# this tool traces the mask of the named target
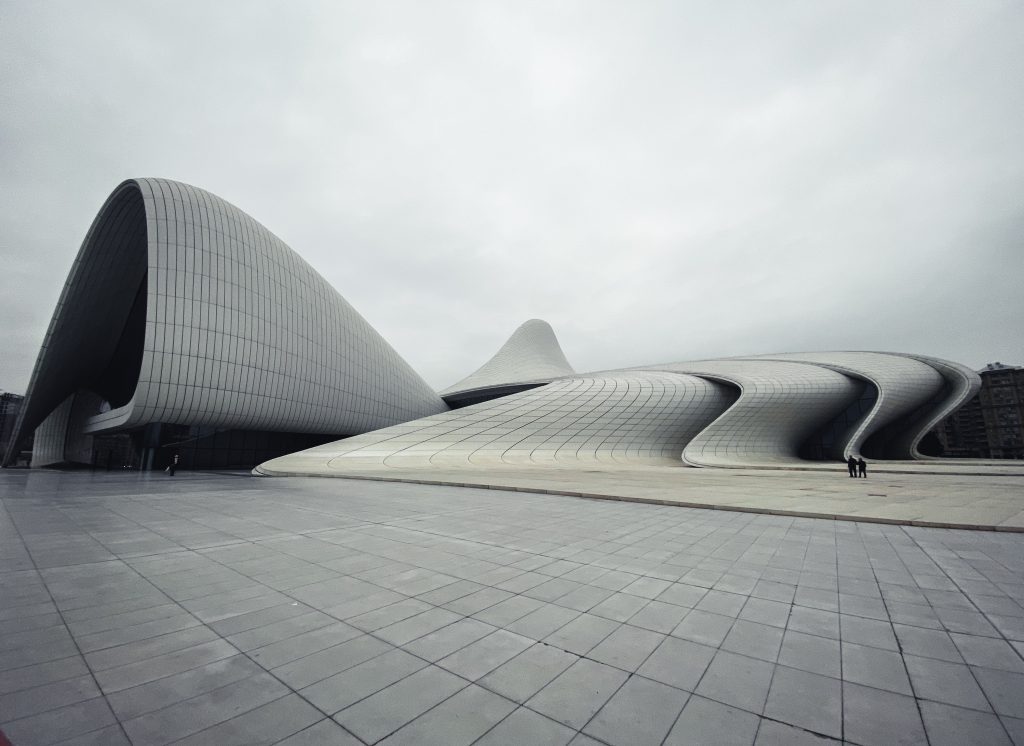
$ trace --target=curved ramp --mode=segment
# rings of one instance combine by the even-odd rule
[[[256,469],[261,474],[331,474],[351,470],[453,466],[486,468],[512,465],[575,466],[582,464],[655,464],[679,466],[683,446],[730,406],[735,396],[726,386],[700,378],[668,372],[640,371],[568,378],[532,390],[339,441],[269,461]]]

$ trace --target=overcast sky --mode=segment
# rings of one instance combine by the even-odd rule
[[[534,317],[549,320],[577,371],[719,356],[805,350],[856,349],[920,352],[978,367],[993,360],[1024,365],[1024,4],[1018,0],[733,2],[236,2],[0,2],[0,389],[22,392],[67,272],[93,218],[108,194],[125,178],[151,176],[182,180],[220,195],[260,221],[315,267],[434,387],[448,386],[485,362],[521,322]]]

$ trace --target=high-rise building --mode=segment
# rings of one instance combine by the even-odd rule
[[[12,437],[19,412],[24,400],[24,396],[8,392],[0,392],[0,454],[5,454]],[[28,443],[25,452],[30,452],[32,446]],[[15,454],[16,461],[19,454]]]
[[[980,371],[981,387],[977,395],[962,408],[946,418],[935,431],[947,456],[1000,459],[1024,459],[1024,367],[1007,365],[997,362],[988,364]]]

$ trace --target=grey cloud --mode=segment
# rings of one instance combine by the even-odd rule
[[[127,176],[162,175],[207,188],[254,216],[304,256],[435,386],[444,387],[481,365],[525,318],[542,317],[552,323],[573,366],[586,370],[701,357],[814,348],[901,349],[948,357],[976,367],[992,359],[1024,363],[1024,295],[1016,287],[1024,273],[1024,146],[1024,8],[1017,2],[927,3],[429,3],[124,2],[7,4],[0,8],[0,187],[0,256],[3,262],[1,388],[23,390],[66,270],[105,194]]]

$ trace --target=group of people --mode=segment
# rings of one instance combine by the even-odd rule
[[[866,478],[867,465],[864,459],[860,457],[856,459],[851,454],[847,460],[849,476],[854,478],[861,477]]]

